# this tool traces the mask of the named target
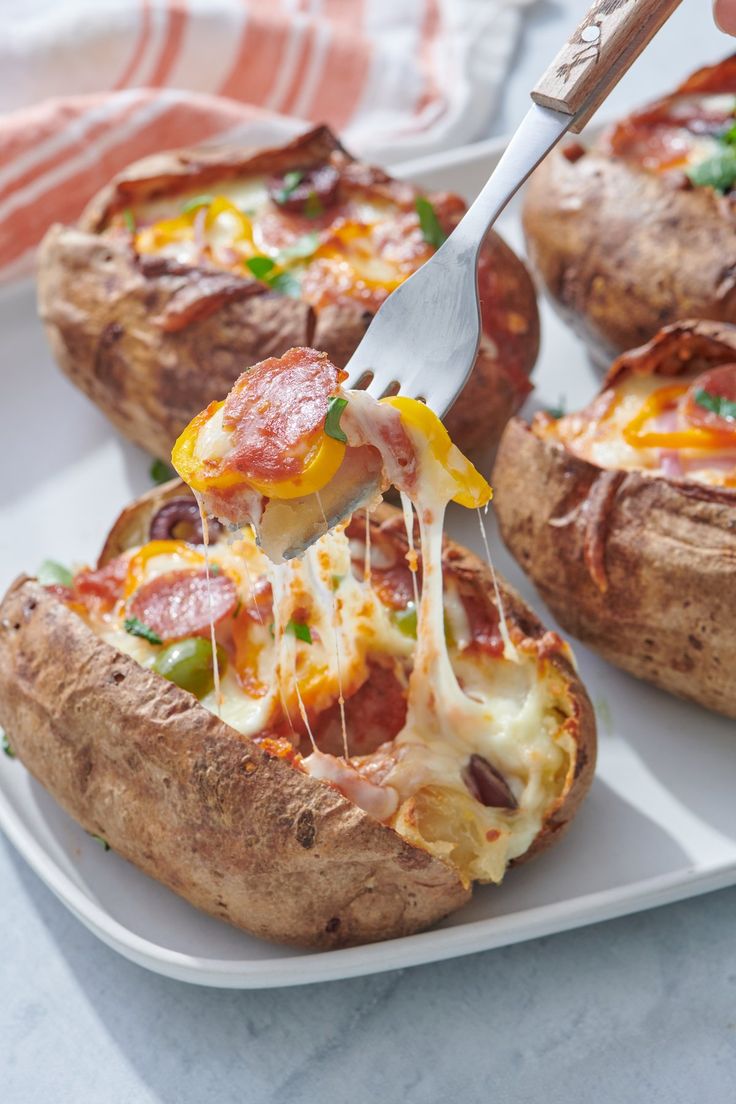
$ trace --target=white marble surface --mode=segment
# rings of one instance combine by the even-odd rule
[[[54,899],[4,841],[0,839],[0,1103],[98,1104],[176,1104],[344,1101],[373,1102],[499,1101],[504,1104],[594,1101],[633,1104],[728,1104],[736,1086],[736,888],[600,926],[455,961],[362,979],[289,990],[241,993],[196,989],[146,973],[102,946]],[[724,55],[730,44],[711,24],[708,0],[685,0],[680,10],[617,90],[606,111],[637,103],[658,85],[665,88],[696,65]],[[510,130],[525,109],[527,91],[583,5],[582,0],[544,1],[532,8],[493,134]]]

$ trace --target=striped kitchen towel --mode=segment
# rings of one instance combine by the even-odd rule
[[[22,0],[0,0],[4,28],[0,53],[0,282],[23,276],[31,270],[35,246],[51,222],[73,220],[93,193],[126,164],[153,151],[205,142],[254,143],[284,140],[313,122],[327,122],[340,133],[349,149],[372,160],[391,162],[461,144],[483,135],[497,101],[499,86],[510,62],[525,0]]]

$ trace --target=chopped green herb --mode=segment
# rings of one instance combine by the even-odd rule
[[[56,585],[71,586],[73,581],[73,576],[71,571],[60,563],[50,560],[45,560],[40,566],[37,573],[38,582],[45,586]]]
[[[216,563],[210,563],[209,568],[209,574],[214,577],[219,575],[221,570],[220,565]]]
[[[736,124],[733,124],[725,133],[720,136],[720,140],[728,145],[736,145]]]
[[[238,598],[235,608],[232,615],[233,620],[237,619],[241,611],[242,607],[242,602],[241,598]]]
[[[274,196],[276,203],[283,204],[287,202],[304,177],[304,172],[300,170],[293,170],[284,174],[282,187]]]
[[[278,256],[279,263],[282,264],[294,260],[309,257],[316,251],[320,243],[320,239],[318,233],[313,231],[300,236],[292,244],[281,250]]]
[[[122,213],[122,218],[125,225],[131,234],[135,234],[136,230],[136,222],[135,217],[131,209],[125,209]]]
[[[275,639],[275,627],[274,622],[270,622],[268,626],[269,633],[272,639]]]
[[[331,582],[332,590],[336,591],[345,577],[344,575],[336,574],[331,575]]]
[[[2,749],[5,755],[10,758],[15,758],[16,754],[12,748],[7,737],[6,733],[2,730],[2,739],[1,743]]]
[[[143,638],[152,644],[159,645],[162,643],[162,639],[158,634],[135,617],[131,617],[124,620],[124,628],[131,635]]]
[[[154,459],[151,464],[149,471],[149,475],[154,484],[159,485],[168,482],[176,477],[176,473],[171,466],[167,464],[161,459]]]
[[[695,391],[695,400],[697,404],[721,417],[732,419],[736,419],[736,401],[727,398],[723,396],[713,394],[702,388]]]
[[[687,174],[692,183],[697,186],[710,187],[723,194],[731,189],[736,181],[736,145],[726,144],[720,152],[689,168]]]
[[[90,838],[103,847],[103,850],[107,852],[111,849],[109,843],[101,836],[89,832]]]
[[[301,287],[299,282],[291,273],[284,271],[266,281],[273,289],[283,295],[295,298],[300,298],[301,292]]]
[[[276,262],[267,256],[258,255],[246,260],[245,264],[256,279],[260,280],[279,293],[299,299],[301,293],[300,284],[291,273],[284,271],[277,271]]]
[[[328,400],[328,409],[325,424],[325,433],[329,436],[341,442],[346,443],[347,439],[346,435],[340,426],[340,420],[343,412],[348,403],[347,399],[336,396],[331,396]]]
[[[324,213],[324,207],[316,191],[312,190],[308,195],[305,203],[304,212],[305,216],[310,219],[316,219]]]
[[[197,210],[202,207],[210,205],[213,201],[214,197],[208,194],[203,194],[192,198],[183,205],[182,210],[182,214],[187,214]]]
[[[558,419],[564,416],[566,412],[566,408],[565,397],[560,394],[557,405],[546,408],[545,412],[551,417],[555,419]]]
[[[265,280],[268,275],[275,268],[275,263],[271,258],[264,255],[258,255],[248,258],[245,262],[246,266],[255,277],[260,280]]]
[[[310,644],[313,642],[311,632],[307,624],[293,620],[289,620],[286,626],[286,632],[292,633],[297,639]]]
[[[425,241],[435,248],[439,248],[444,242],[447,236],[441,226],[434,208],[429,200],[424,197],[418,197],[415,202],[415,208],[419,217],[420,227]]]

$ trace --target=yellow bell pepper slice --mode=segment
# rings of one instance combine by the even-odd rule
[[[469,460],[456,448],[443,424],[430,408],[423,402],[400,395],[385,398],[380,401],[397,409],[405,426],[418,432],[428,443],[434,457],[456,481],[459,489],[453,500],[464,507],[473,508],[484,506],[492,497],[492,488]]]
[[[247,485],[269,499],[292,499],[319,491],[334,477],[343,461],[347,444],[321,432],[313,449],[307,454],[302,472],[283,480],[268,481],[255,479],[239,471],[226,468],[226,459],[207,461],[196,456],[196,445],[203,425],[224,405],[224,401],[211,403],[206,410],[193,419],[174,444],[171,457],[174,468],[192,490],[200,492],[223,489],[239,485]]]
[[[205,219],[205,230],[210,231],[215,225],[220,216],[224,214],[230,214],[236,222],[238,227],[238,232],[233,240],[237,241],[244,239],[253,243],[253,227],[251,219],[230,200],[223,196],[216,196],[208,207]]]
[[[709,449],[722,448],[725,444],[732,443],[734,438],[733,433],[708,430],[695,426],[679,430],[666,431],[646,430],[642,428],[646,422],[674,403],[686,393],[688,387],[681,385],[673,385],[660,388],[647,398],[636,415],[623,429],[622,434],[627,443],[636,448],[691,449]]]
[[[138,253],[155,253],[170,244],[177,242],[192,241],[194,236],[193,223],[193,217],[188,214],[184,214],[171,219],[162,220],[139,230],[135,236],[135,248]]]
[[[199,209],[198,207],[172,218],[161,220],[139,230],[135,237],[135,247],[138,253],[154,253],[173,243],[194,240],[194,223]],[[253,243],[253,227],[251,219],[230,200],[223,196],[217,196],[206,206],[205,231],[212,233],[221,215],[226,214],[232,216],[236,224],[235,233],[229,237],[233,243],[246,240],[252,247]]]
[[[185,542],[178,540],[153,540],[142,546],[129,560],[124,589],[124,595],[126,599],[139,588],[145,578],[147,565],[151,559],[160,556],[179,556],[184,563],[194,566],[204,565],[204,556]]]

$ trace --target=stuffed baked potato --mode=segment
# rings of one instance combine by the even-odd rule
[[[662,330],[651,343],[617,359],[600,393],[583,411],[556,419],[539,413],[530,425],[513,418],[502,439],[493,476],[496,511],[504,540],[561,625],[618,666],[669,691],[736,718],[736,684],[731,667],[736,619],[736,327],[712,322],[680,322]]]
[[[507,863],[525,860],[561,836],[590,784],[596,752],[593,713],[562,640],[545,629],[510,589],[501,590],[516,659],[505,658],[489,568],[449,541],[444,548],[446,619],[452,662],[471,693],[493,703],[495,718],[483,747],[460,749],[449,732],[446,759],[402,793],[394,809],[381,780],[396,765],[417,623],[401,512],[382,506],[369,519],[371,574],[365,579],[366,519],[355,516],[347,533],[329,533],[293,570],[287,623],[275,634],[293,650],[293,677],[274,678],[274,612],[267,560],[250,539],[235,545],[210,521],[211,606],[207,604],[201,522],[194,499],[177,482],[149,493],[120,515],[95,569],[77,571],[68,584],[46,587],[29,578],[17,579],[0,606],[0,722],[21,761],[87,831],[104,838],[115,851],[197,906],[259,936],[301,945],[331,947],[406,934],[429,924],[468,901],[473,877],[499,882]],[[343,632],[340,669],[334,663],[331,593],[340,598]],[[221,695],[219,707],[208,631],[215,624]],[[344,692],[349,760],[344,754],[338,697]]]
[[[523,219],[529,256],[557,310],[587,344],[596,362],[605,369],[613,357],[652,338],[661,327],[679,319],[696,318],[736,322],[736,219],[734,211],[736,172],[736,56],[693,74],[677,91],[612,126],[588,150],[578,142],[564,144],[548,156],[533,176],[525,195]]]
[[[390,291],[428,258],[465,212],[463,200],[446,192],[424,197],[416,187],[390,178],[384,171],[353,161],[326,127],[320,127],[280,148],[261,150],[187,150],[163,154],[132,165],[91,201],[76,226],[52,226],[40,247],[38,266],[39,310],[55,355],[62,369],[103,411],[123,434],[158,457],[166,457],[183,426],[211,399],[223,397],[245,366],[295,346],[317,346],[343,367],[358,344],[372,316]],[[446,422],[462,448],[496,442],[503,426],[531,389],[528,378],[538,352],[539,328],[534,288],[524,265],[496,234],[488,235],[479,272],[484,331],[475,369]]]

